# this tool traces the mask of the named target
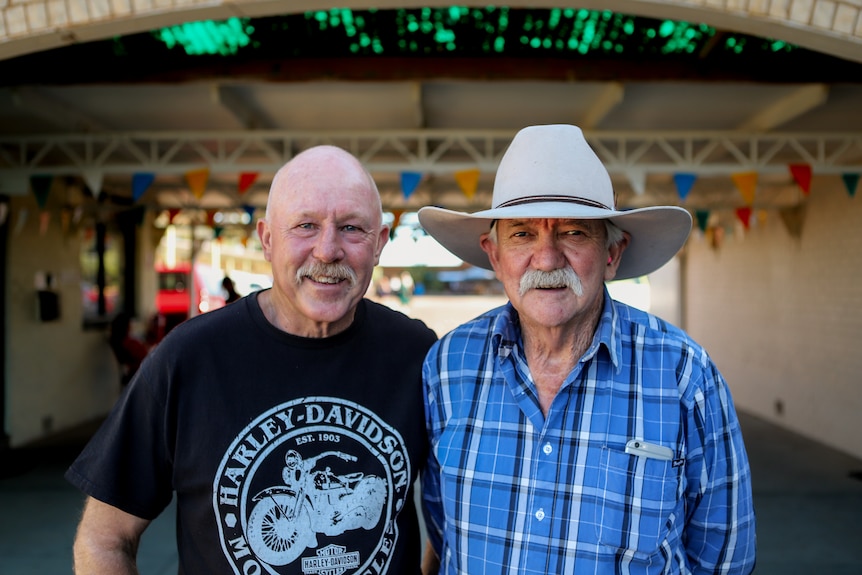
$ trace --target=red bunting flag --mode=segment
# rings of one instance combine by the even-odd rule
[[[737,217],[742,223],[745,229],[748,230],[750,226],[750,222],[752,211],[751,207],[743,207],[735,209],[735,212]]]
[[[40,236],[46,235],[51,217],[51,212],[47,211],[41,211],[39,215],[40,219],[39,232]]]
[[[258,179],[259,173],[255,172],[245,172],[240,174],[238,185],[238,193],[241,195],[247,192],[253,183]]]
[[[789,169],[794,179],[799,186],[803,193],[806,197],[810,192],[810,186],[812,175],[812,169],[810,165],[806,164],[790,164]]]
[[[172,208],[168,210],[169,224],[173,224],[175,217],[179,214],[181,210],[178,208]]]
[[[748,206],[753,204],[757,183],[758,176],[756,172],[749,172],[745,173],[739,173],[731,175],[732,180]]]

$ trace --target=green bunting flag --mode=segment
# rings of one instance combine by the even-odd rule
[[[852,197],[854,197],[858,184],[860,178],[859,174],[846,173],[842,175],[842,178],[848,193]]]
[[[31,187],[40,209],[44,209],[48,198],[53,181],[53,176],[49,175],[34,175],[30,177],[30,185]]]

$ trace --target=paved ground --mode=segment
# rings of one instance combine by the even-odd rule
[[[752,468],[758,524],[758,575],[858,575],[862,574],[862,462],[741,412],[740,417]],[[63,480],[62,474],[93,428],[83,426],[52,444],[5,453],[0,469],[0,575],[59,575],[71,573],[71,544],[82,501],[80,494]],[[139,554],[141,575],[176,575],[177,567],[172,514],[168,513],[155,521],[145,535]],[[495,306],[499,298],[459,299],[441,304],[430,299],[416,298],[409,304],[413,315],[429,317],[428,323],[438,330],[448,330],[465,315]]]

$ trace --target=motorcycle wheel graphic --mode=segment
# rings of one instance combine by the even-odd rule
[[[252,551],[263,561],[272,565],[284,565],[296,560],[308,546],[316,546],[317,542],[306,508],[301,502],[295,516],[291,519],[289,515],[290,510],[294,509],[296,497],[291,494],[271,494],[263,498],[253,507],[248,521],[247,538]]]

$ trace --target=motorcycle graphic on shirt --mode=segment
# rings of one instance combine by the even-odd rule
[[[329,466],[322,470],[314,469],[318,461],[327,457],[338,457],[346,461],[356,461],[356,457],[337,451],[328,451],[305,461],[297,451],[291,449],[286,453],[283,474],[284,485],[267,488],[253,497],[255,504],[249,517],[247,532],[249,545],[256,555],[271,565],[284,565],[293,561],[308,547],[317,547],[317,533],[333,536],[354,529],[371,529],[378,523],[386,497],[385,481],[376,476],[365,476],[361,472],[339,475],[333,474]]]
[[[398,431],[365,407],[335,397],[307,397],[276,406],[257,417],[239,433],[224,454],[213,483],[213,505],[222,549],[235,574],[257,573],[275,575],[300,572],[306,575],[356,575],[369,572],[386,573],[399,536],[396,518],[408,501],[407,494],[413,480],[406,446]]]

